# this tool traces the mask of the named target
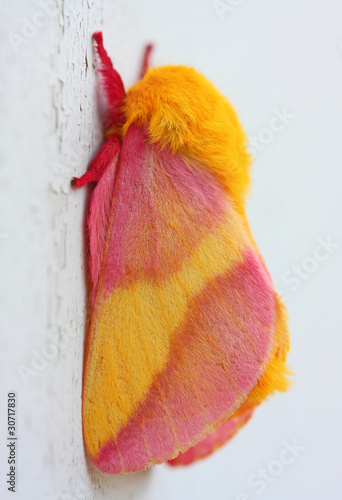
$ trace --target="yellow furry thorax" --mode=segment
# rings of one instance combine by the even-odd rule
[[[173,153],[179,153],[206,166],[214,174],[235,200],[238,205],[243,206],[250,182],[249,172],[250,160],[246,144],[246,136],[233,107],[209,80],[192,68],[183,66],[164,66],[148,70],[144,77],[128,91],[123,103],[125,121],[122,131],[123,137],[132,124],[147,124],[151,143],[157,142],[163,147],[169,147]]]

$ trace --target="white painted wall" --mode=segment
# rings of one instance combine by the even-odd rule
[[[342,108],[342,4],[337,0],[316,1],[228,0],[167,1],[109,0],[2,0],[0,20],[1,116],[0,151],[0,204],[1,314],[0,469],[1,498],[40,499],[200,500],[212,499],[317,500],[342,497],[342,484],[340,479],[342,406],[341,401],[341,281],[342,259],[341,208]],[[104,29],[105,45],[128,86],[134,82],[144,42],[155,41],[154,64],[191,64],[209,77],[233,102],[250,137],[259,140],[253,171],[254,186],[249,208],[253,230],[278,288],[285,294],[291,318],[293,346],[291,360],[297,374],[296,384],[288,395],[279,395],[259,409],[250,424],[229,445],[209,459],[187,469],[171,469],[163,465],[146,472],[124,477],[105,477],[92,468],[84,453],[81,429],[80,404],[85,308],[82,237],[86,192],[70,190],[69,179],[84,172],[101,140],[98,130],[91,39],[93,30]],[[13,389],[17,391],[18,463],[17,494],[6,492],[6,393]],[[292,463],[277,467],[285,442],[292,444],[295,439],[302,449]],[[284,108],[292,115],[280,132],[264,131],[274,125],[273,117]],[[318,249],[329,238],[338,245],[328,253]],[[269,482],[258,478],[264,468],[270,468]],[[23,380],[23,367],[35,370]],[[50,347],[54,341],[60,344],[58,349]],[[305,273],[296,279],[295,272]]]

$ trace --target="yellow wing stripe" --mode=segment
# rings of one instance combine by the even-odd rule
[[[229,221],[219,226],[215,232],[207,237],[196,250],[190,260],[166,282],[159,284],[145,281],[139,282],[128,288],[115,289],[103,302],[93,323],[91,332],[92,342],[87,364],[83,397],[84,432],[88,450],[91,456],[95,456],[101,446],[116,436],[120,429],[125,426],[139,403],[146,395],[155,376],[167,365],[172,335],[185,317],[189,301],[205,287],[207,282],[226,271],[243,258],[242,250],[246,247],[248,240],[238,215],[229,213]]]

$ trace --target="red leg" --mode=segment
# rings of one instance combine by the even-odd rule
[[[106,169],[113,160],[120,150],[121,145],[119,140],[114,134],[108,138],[99,151],[91,163],[87,172],[81,177],[72,179],[72,185],[78,188],[83,186],[90,182],[97,181],[99,180]]]
[[[102,77],[102,87],[106,100],[108,104],[112,122],[112,126],[123,121],[123,115],[121,109],[122,101],[125,96],[125,89],[121,78],[118,72],[114,69],[111,61],[103,45],[103,39],[102,32],[97,32],[92,35],[96,43],[96,49],[99,59],[99,66],[98,70]]]
[[[150,65],[150,55],[153,49],[153,45],[152,44],[148,44],[145,48],[145,49],[142,62],[140,74],[140,78],[143,78],[147,70],[149,69]]]

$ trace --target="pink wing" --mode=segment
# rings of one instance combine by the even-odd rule
[[[176,458],[169,461],[169,465],[173,466],[184,465],[189,465],[198,460],[205,458],[211,454],[217,449],[221,447],[233,438],[243,425],[244,425],[249,421],[253,414],[255,408],[247,407],[242,411],[238,411],[225,422],[219,426],[205,438],[196,445],[185,452],[179,454]]]
[[[102,472],[117,473],[136,471],[172,458],[197,443],[233,414],[256,384],[265,369],[273,346],[275,321],[275,297],[272,284],[238,213],[218,182],[203,168],[148,142],[145,128],[133,126],[125,136],[116,170],[106,172],[108,184],[102,178],[94,195],[90,227],[92,246],[92,270],[95,283],[94,308],[85,369],[83,412],[85,441],[92,460]],[[136,301],[136,292],[125,293],[142,286],[150,296],[142,311]],[[166,326],[159,333],[168,345],[161,345],[161,340],[152,336],[157,321]],[[123,322],[130,327],[119,327],[123,319],[120,300],[123,295],[126,301],[127,318]],[[158,369],[154,368],[164,349],[168,355]],[[137,345],[141,347],[134,352],[135,368],[130,365],[131,350]],[[137,391],[146,380],[151,380],[137,397]],[[151,321],[151,330],[142,330],[142,319],[145,326]],[[178,318],[165,318],[170,309]],[[111,190],[111,205],[108,209],[108,194]],[[221,428],[229,434],[230,430],[228,425]]]

